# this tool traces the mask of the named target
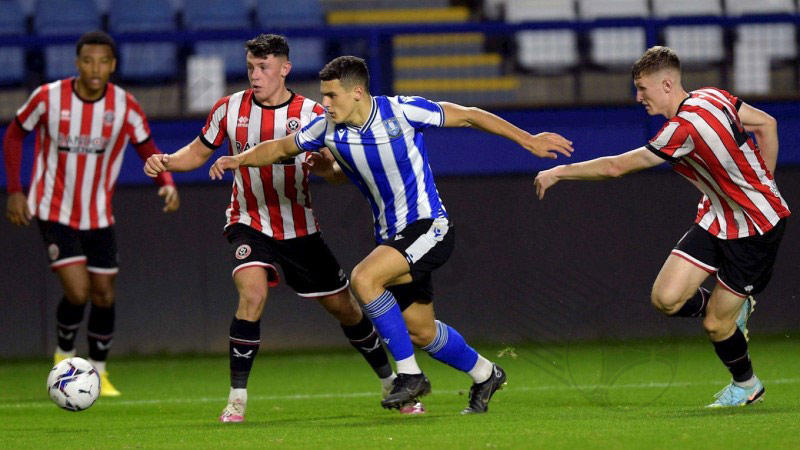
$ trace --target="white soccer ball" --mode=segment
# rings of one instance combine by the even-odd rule
[[[87,409],[94,404],[100,393],[100,379],[96,369],[85,359],[74,357],[63,360],[53,367],[47,379],[47,390],[52,401],[62,408],[71,411],[79,411]]]

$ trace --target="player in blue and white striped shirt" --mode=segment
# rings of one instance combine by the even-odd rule
[[[397,364],[397,375],[392,392],[381,402],[385,408],[404,408],[417,403],[418,398],[430,392],[430,384],[415,361],[412,342],[426,351],[434,358],[469,374],[473,380],[468,407],[462,413],[485,413],[493,393],[506,382],[505,372],[472,349],[455,329],[434,319],[431,272],[446,262],[453,250],[454,231],[438,193],[427,158],[422,132],[427,126],[472,127],[508,138],[538,157],[556,158],[558,152],[570,157],[572,143],[555,133],[541,133],[535,136],[486,111],[445,102],[435,103],[420,97],[386,97],[369,95],[369,76],[365,62],[359,58],[344,55],[328,63],[319,74],[326,116],[315,119],[295,135],[262,143],[239,155],[221,157],[210,169],[211,179],[221,178],[224,170],[247,166],[264,166],[309,150],[327,155],[326,146],[338,164],[319,154],[311,159],[315,172],[333,182],[347,176],[370,201],[375,222],[376,248],[353,269],[351,280],[354,294],[362,302]]]

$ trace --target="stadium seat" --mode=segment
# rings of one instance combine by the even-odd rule
[[[184,27],[188,30],[231,30],[251,28],[249,2],[242,0],[192,0],[191,5],[187,4],[183,11],[183,19]],[[274,3],[296,4],[296,2],[281,2]],[[267,7],[267,11],[271,11],[275,5]]]
[[[144,81],[158,81],[175,78],[177,74],[176,56],[177,52],[177,44],[168,42],[123,43],[119,44],[119,77],[125,80]],[[109,10],[109,30],[114,33],[145,32],[159,32],[172,31],[176,29],[175,15],[169,3],[159,0],[138,0],[134,1],[118,0],[112,0]]]
[[[523,68],[545,71],[558,71],[578,64],[577,36],[573,30],[536,30],[519,32],[516,36],[518,48],[518,61]],[[505,7],[507,22],[516,23],[531,21],[576,20],[577,14],[573,3],[559,0],[507,0]]]
[[[256,26],[264,29],[285,28],[308,28],[320,26],[324,25],[323,15],[323,11],[318,0],[295,0],[289,1],[261,0],[257,0],[256,5]]]
[[[75,64],[76,56],[74,44],[63,44],[61,45],[53,45],[49,46],[44,49],[45,65],[45,75],[47,80],[51,81],[76,75],[77,71]]]
[[[0,71],[0,84],[11,84],[18,83],[24,80],[25,74],[25,52],[23,48],[19,47],[0,47],[0,61],[4,62]],[[26,32],[26,17],[19,3],[15,0],[5,0],[0,2],[0,36],[24,35]]]
[[[646,48],[646,37],[645,30],[640,27],[593,28],[589,33],[591,48],[591,61],[596,64],[606,66],[628,66],[639,58]],[[592,20],[602,18],[645,18],[649,16],[649,8],[646,0],[580,0],[579,5],[579,13],[582,20]]]
[[[797,54],[796,29],[794,24],[788,23],[777,23],[768,25],[756,24],[751,24],[741,25],[737,27],[738,42],[751,43],[772,60],[781,60],[794,59]]]
[[[241,78],[247,76],[247,72],[245,58],[246,52],[242,41],[223,40],[225,41],[199,41],[194,44],[194,55],[201,56],[217,56],[222,58],[224,64],[226,77],[231,78]]]
[[[737,16],[751,14],[775,14],[780,13],[793,14],[797,12],[797,8],[794,0],[763,0],[759,1],[745,0],[726,0],[726,14],[730,16]]]
[[[39,0],[36,4],[34,15],[34,30],[36,34],[45,36],[52,35],[78,35],[90,30],[99,29],[101,25],[101,20],[94,1],[90,0]]]
[[[687,25],[669,26],[664,29],[665,43],[676,51],[683,62],[690,64],[697,63],[717,63],[723,60],[725,56],[723,29],[716,25],[701,25],[697,26]],[[653,5],[654,16],[660,18],[687,16],[722,16],[722,6],[720,0],[707,0],[703,1],[691,0],[654,0]]]

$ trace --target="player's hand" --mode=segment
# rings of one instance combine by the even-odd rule
[[[311,173],[325,179],[331,178],[335,176],[334,159],[328,148],[324,148],[317,152],[311,153],[309,157],[302,163]]]
[[[169,166],[170,154],[153,154],[145,161],[144,172],[150,177],[155,178],[161,173],[169,170]]]
[[[540,200],[544,197],[546,190],[556,184],[560,180],[556,174],[557,167],[551,169],[542,171],[538,173],[536,177],[534,182],[536,189],[537,196]]]
[[[209,171],[209,175],[212,180],[222,179],[225,170],[235,170],[239,168],[240,164],[239,159],[233,156],[222,156],[214,162]]]
[[[25,226],[29,225],[32,218],[32,215],[28,207],[26,198],[24,194],[20,192],[16,192],[9,195],[7,201],[6,216],[12,224],[19,226]]]
[[[168,213],[173,212],[178,210],[180,205],[180,201],[177,189],[172,185],[165,185],[160,187],[158,194],[160,197],[164,197],[164,205],[163,211]]]
[[[558,134],[549,132],[543,132],[535,135],[527,135],[521,144],[526,149],[536,156],[543,158],[556,159],[558,152],[570,158],[573,151],[572,142]]]

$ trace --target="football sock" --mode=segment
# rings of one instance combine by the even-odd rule
[[[58,347],[62,353],[68,353],[74,350],[74,345],[78,330],[83,319],[85,304],[77,305],[69,302],[66,297],[62,297],[57,308],[56,319],[57,329]]]
[[[380,342],[380,336],[366,314],[363,314],[361,322],[351,326],[340,325],[353,348],[360,352],[378,376],[380,378],[387,378],[391,376],[393,372],[392,368],[389,362],[388,357]]]
[[[494,364],[479,354],[478,355],[478,359],[475,364],[475,365],[468,373],[475,383],[482,383],[488,380],[492,376]]]
[[[393,295],[388,291],[384,291],[378,298],[365,306],[366,311],[374,325],[396,362],[398,373],[415,374],[421,373],[414,356],[413,347],[402,313]]]
[[[252,322],[240,319],[234,317],[231,323],[230,330],[229,355],[230,363],[230,379],[231,387],[235,389],[246,389],[249,376],[255,358],[258,352],[260,341],[260,321]]]
[[[89,360],[88,360],[90,364],[92,364],[99,373],[103,373],[106,372],[106,362],[104,361],[96,361],[90,358]]]
[[[686,301],[682,307],[672,316],[683,317],[701,317],[705,316],[707,304],[711,294],[707,289],[700,287],[690,299]]]
[[[421,349],[427,352],[435,359],[464,372],[468,372],[475,367],[479,357],[478,353],[466,343],[462,336],[453,328],[437,320],[435,321],[437,332],[433,341]],[[487,377],[480,381],[485,381]]]
[[[719,342],[713,342],[715,350],[718,356],[723,363],[727,367],[733,378],[734,382],[743,383],[749,381],[753,376],[753,369],[749,356],[747,342],[743,333],[736,327],[734,334],[729,338]]]
[[[97,361],[105,361],[111,346],[113,338],[115,315],[115,310],[114,305],[107,307],[99,307],[93,304],[90,310],[88,325],[88,329],[89,355],[90,359]]]
[[[228,402],[232,403],[235,399],[239,399],[246,404],[247,400],[247,389],[241,388],[235,388],[231,387],[228,398]]]

